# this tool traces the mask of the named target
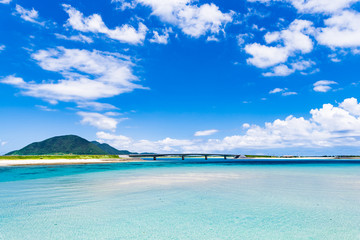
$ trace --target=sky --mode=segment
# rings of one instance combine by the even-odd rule
[[[231,0],[227,1],[157,0],[78,0],[44,1],[0,0],[0,154],[19,149],[32,142],[59,135],[74,134],[88,139],[108,143],[117,148],[140,152],[175,153],[203,152],[212,153],[319,155],[360,154],[360,83],[359,74],[360,52],[360,0]]]

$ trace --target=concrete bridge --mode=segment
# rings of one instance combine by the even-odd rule
[[[149,157],[154,159],[152,160],[156,160],[158,156],[159,157],[181,157],[183,161],[185,158],[186,157],[193,157],[204,156],[205,158],[205,160],[207,160],[209,156],[213,156],[222,157],[225,159],[227,159],[227,157],[232,157],[236,159],[241,158],[245,158],[245,156],[237,154],[216,154],[198,153],[185,153],[181,154],[130,154],[129,157],[135,157],[142,158]]]

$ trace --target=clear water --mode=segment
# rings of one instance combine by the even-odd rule
[[[342,163],[330,164],[316,163],[308,164],[238,163],[219,162],[215,163],[199,163],[195,162],[156,162],[60,166],[6,167],[0,168],[0,239],[157,239],[349,239],[360,239],[360,163]]]

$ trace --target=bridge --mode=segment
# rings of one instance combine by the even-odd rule
[[[129,157],[148,158],[153,158],[153,160],[156,160],[158,156],[159,157],[181,157],[183,161],[185,158],[186,157],[195,157],[204,156],[206,161],[208,158],[209,157],[214,156],[218,157],[222,157],[225,159],[227,159],[227,157],[232,157],[236,159],[241,158],[245,158],[245,156],[237,154],[216,154],[198,153],[184,153],[180,154],[130,154]]]

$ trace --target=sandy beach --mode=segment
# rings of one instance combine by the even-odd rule
[[[90,164],[109,163],[132,162],[140,162],[149,161],[151,160],[146,160],[139,158],[115,158],[111,159],[15,159],[17,160],[11,159],[0,159],[0,166],[15,166],[38,165],[58,165],[79,164]],[[231,160],[236,161],[249,160],[311,160],[326,160],[337,159],[333,157],[300,157],[286,158],[274,157],[272,158],[252,158],[230,159],[227,160]],[[209,158],[208,160],[214,159],[223,159],[219,158],[213,157],[215,158]],[[341,158],[344,159],[359,159],[357,158]],[[155,161],[160,161],[163,159],[159,158]]]
[[[13,166],[34,165],[58,165],[77,164],[91,164],[108,163],[129,162],[141,162],[146,161],[139,158],[121,158],[117,159],[116,158],[112,159],[19,159],[21,160],[6,159],[0,160],[0,166]]]

